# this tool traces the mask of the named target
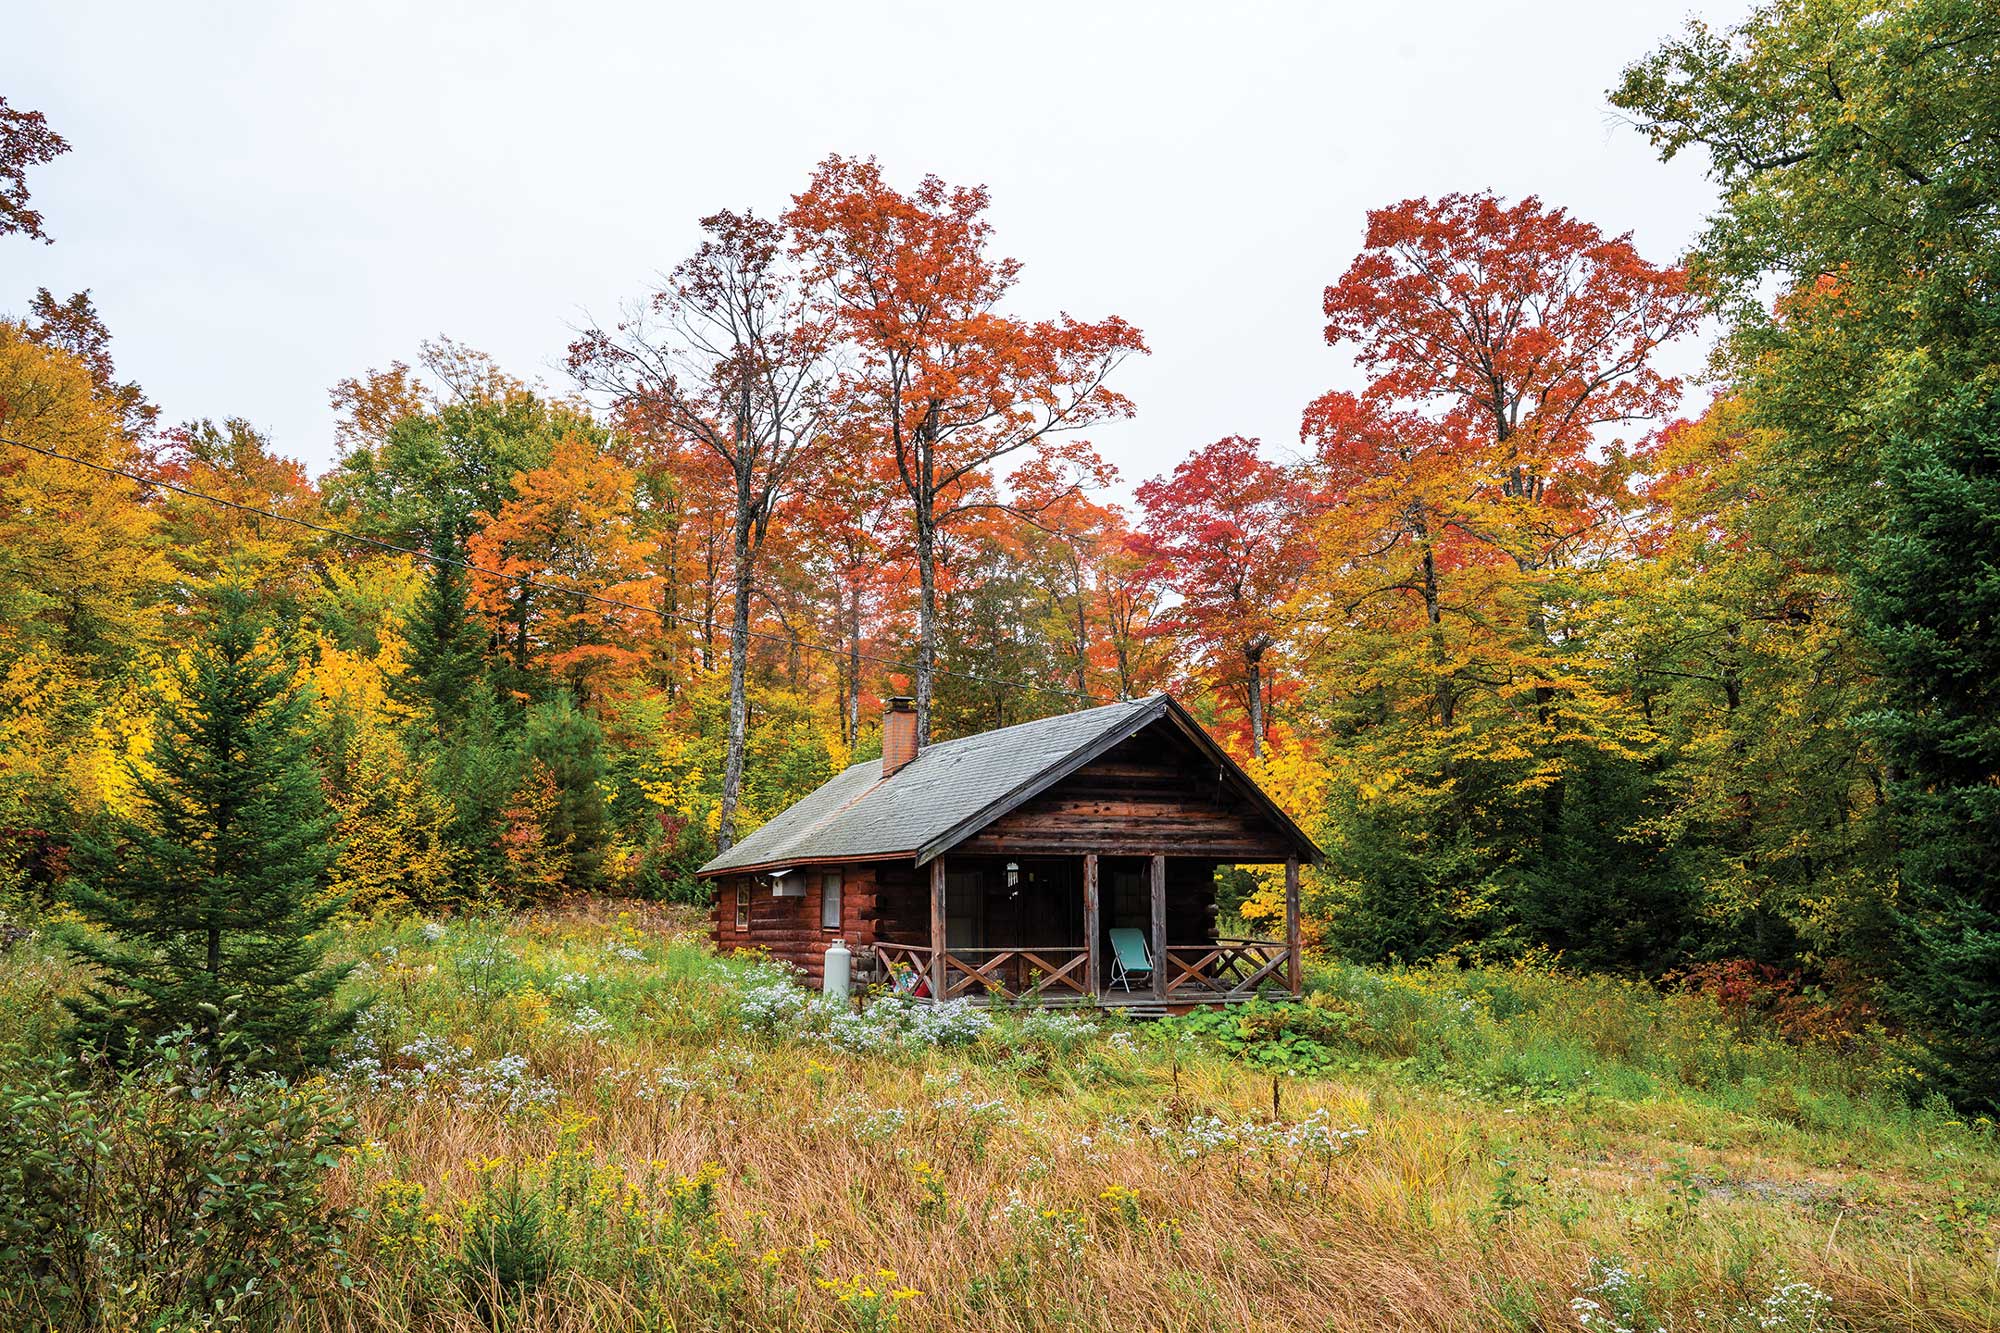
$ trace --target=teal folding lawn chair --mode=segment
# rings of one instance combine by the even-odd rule
[[[1113,953],[1110,985],[1131,992],[1131,979],[1136,976],[1151,980],[1153,965],[1143,931],[1136,928],[1115,928],[1108,931]]]

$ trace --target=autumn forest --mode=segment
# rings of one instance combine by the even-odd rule
[[[1706,162],[1723,200],[1692,254],[1642,254],[1623,219],[1481,190],[1380,202],[1351,261],[1298,292],[1366,383],[1296,403],[1297,439],[1196,439],[1162,476],[1123,477],[1091,446],[1093,427],[1142,413],[1120,373],[1159,349],[1117,312],[1027,308],[987,190],[904,162],[835,154],[749,212],[719,198],[694,247],[598,326],[553,331],[562,371],[498,365],[463,328],[328,386],[339,461],[316,477],[243,419],[174,421],[125,376],[90,293],[8,292],[0,346],[0,896],[47,907],[145,800],[156,719],[190,688],[189,645],[228,620],[302,692],[301,724],[327,809],[325,888],[359,918],[546,904],[591,891],[697,903],[696,867],[850,763],[879,752],[883,700],[907,693],[934,740],[1165,690],[1194,712],[1328,852],[1304,883],[1309,947],[1355,964],[1541,960],[1673,985],[1726,975],[1921,1036],[1931,1078],[1965,1106],[2000,1102],[2000,682],[1994,569],[2000,550],[1999,238],[1993,224],[2000,34],[1984,5],[1922,0],[1865,29],[1780,4],[1729,35],[1696,24],[1626,70],[1611,97],[1637,141]],[[35,171],[69,150],[60,123],[0,101],[0,245],[60,244],[64,220],[29,207]],[[1228,908],[1253,923],[1282,911],[1274,883],[1249,875],[1228,886]],[[1698,383],[1662,368],[1707,323],[1717,352]]]

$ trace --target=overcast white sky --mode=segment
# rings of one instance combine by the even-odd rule
[[[1191,448],[1231,432],[1295,447],[1300,409],[1318,391],[1357,382],[1347,358],[1321,340],[1320,293],[1355,254],[1368,208],[1416,195],[1484,189],[1561,204],[1665,261],[1689,243],[1714,195],[1691,160],[1664,167],[1604,101],[1621,68],[1682,25],[1687,0],[1190,4],[1028,0],[1002,5],[896,3],[523,3],[107,4],[72,0],[18,7],[0,61],[0,95],[46,114],[74,151],[29,179],[55,245],[0,240],[0,311],[21,312],[36,287],[91,289],[113,332],[122,374],[138,378],[169,420],[244,415],[319,473],[333,460],[327,389],[338,378],[415,355],[420,340],[443,332],[489,352],[515,373],[555,380],[571,325],[606,316],[691,248],[698,217],[723,206],[777,212],[825,153],[876,154],[903,185],[925,173],[992,187],[998,248],[1025,261],[1018,313],[1121,314],[1142,328],[1154,352],[1121,374],[1140,415],[1094,436],[1131,485],[1168,468]],[[1746,3],[1693,5],[1710,19],[1736,19]],[[1673,364],[1700,366],[1691,346]]]

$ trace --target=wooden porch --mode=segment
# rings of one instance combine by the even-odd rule
[[[1100,855],[1086,852],[1079,858],[1042,858],[1039,864],[991,857],[934,858],[929,864],[929,938],[880,937],[872,945],[880,975],[924,979],[925,998],[1065,1006],[1131,1007],[1153,1012],[1250,1000],[1269,987],[1300,993],[1299,860],[1285,861],[1286,920],[1284,940],[1213,936],[1183,943],[1191,921],[1187,902],[1169,903],[1169,857],[1116,858],[1129,878],[1134,862],[1143,865],[1146,913],[1142,924],[1127,892],[1123,906],[1126,925],[1144,930],[1151,975],[1117,977],[1106,937],[1118,903],[1106,904]],[[996,915],[989,901],[994,867],[1001,867],[1008,911]],[[1183,868],[1205,870],[1210,899],[1198,906],[1212,919],[1213,862],[1202,858]],[[1071,903],[1066,867],[1075,862],[1078,900]],[[1181,929],[1170,935],[1170,919]]]

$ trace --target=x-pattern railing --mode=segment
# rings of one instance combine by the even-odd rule
[[[1236,995],[1253,993],[1267,980],[1280,980],[1288,959],[1287,947],[1281,942],[1229,938],[1216,940],[1212,945],[1169,947],[1166,953],[1167,974],[1166,991],[1171,994],[1186,988]]]
[[[983,949],[962,948],[946,953],[945,999],[976,991],[1009,999],[1021,994],[1043,994],[1053,989],[1066,990],[1078,996],[1086,995],[1087,951],[1018,948]],[[1016,976],[1027,978],[1024,984],[1017,984]]]
[[[878,941],[873,947],[877,963],[882,975],[894,981],[901,969],[901,989],[910,989],[916,986],[920,978],[928,977],[933,958],[933,951],[929,946],[885,941]]]

